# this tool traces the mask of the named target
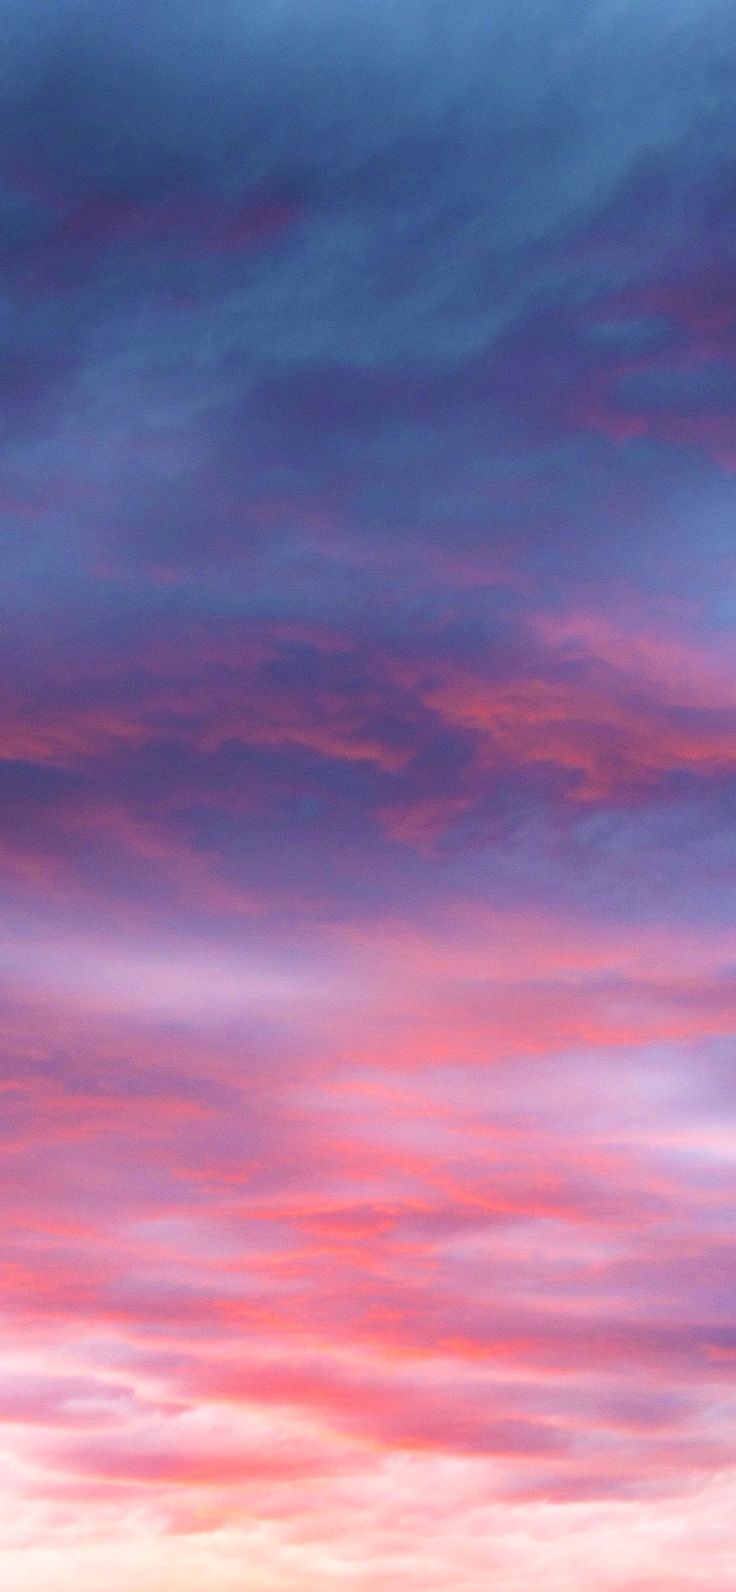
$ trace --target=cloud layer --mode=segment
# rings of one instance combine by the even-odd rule
[[[14,1592],[226,1592],[306,1589],[549,1592],[731,1592],[733,1491],[733,1037],[736,714],[732,523],[736,506],[733,14],[720,0],[475,3],[299,0],[126,5],[3,1],[0,186],[3,604],[0,723],[2,1324],[0,1328],[0,1574]]]

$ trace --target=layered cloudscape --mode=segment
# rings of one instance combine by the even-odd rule
[[[736,23],[726,0],[199,0],[1,0],[0,249],[2,606],[0,724],[2,1313],[0,1331],[0,1581],[13,1592],[529,1592],[734,1592],[734,1117],[736,690],[736,135],[732,116]]]

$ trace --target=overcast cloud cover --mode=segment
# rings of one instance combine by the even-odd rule
[[[86,0],[0,0],[0,518],[3,552],[0,721],[2,1315],[0,1319],[0,1580],[13,1592],[479,1592],[734,1592],[734,1151],[736,572],[736,18],[727,0]]]

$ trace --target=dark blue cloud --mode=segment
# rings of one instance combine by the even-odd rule
[[[238,780],[271,831],[253,868],[300,871],[304,827],[333,826],[318,844],[385,856],[382,825],[431,808],[473,853],[554,811],[584,834],[588,813],[575,809],[586,755],[620,774],[594,799],[611,802],[632,845],[637,802],[697,812],[710,779],[721,829],[729,769],[681,745],[727,729],[726,719],[660,702],[647,732],[676,741],[661,770],[623,755],[616,714],[641,712],[629,689],[603,681],[588,659],[575,674],[533,638],[535,612],[625,602],[701,604],[692,622],[700,640],[722,588],[712,577],[729,549],[735,479],[721,468],[706,422],[729,417],[736,355],[729,342],[727,197],[734,159],[728,88],[735,44],[727,5],[650,3],[642,13],[611,3],[408,4],[253,3],[6,6],[0,209],[5,449],[1,497],[12,677],[34,723],[42,705],[71,738],[63,768],[149,820],[184,784],[190,819],[168,816],[197,846],[218,808],[222,849]],[[538,697],[517,749],[493,750],[500,733],[438,711],[416,674],[420,657],[438,678],[498,690],[571,690],[572,750],[524,751]],[[238,667],[209,659],[190,627],[198,620],[246,647]],[[165,693],[148,665],[155,637],[179,659]],[[720,354],[701,344],[709,313],[722,325]],[[248,654],[247,637],[266,626],[268,657]],[[234,720],[205,746],[204,721]],[[297,642],[270,633],[279,623],[303,628]],[[699,423],[684,439],[661,416]]]

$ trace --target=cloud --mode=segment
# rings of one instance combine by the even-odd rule
[[[2,1257],[0,1578],[16,1592],[192,1590],[273,1592],[547,1587],[554,1592],[732,1585],[733,1127],[734,604],[733,18],[722,0],[500,2],[276,0],[116,4],[4,0],[0,177],[3,607],[0,728],[0,1183],[5,1231]]]

